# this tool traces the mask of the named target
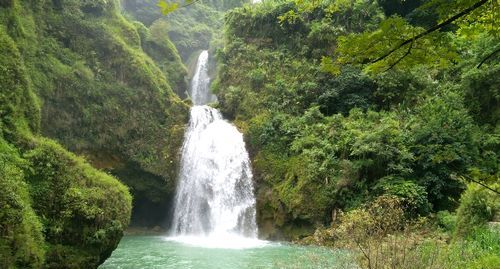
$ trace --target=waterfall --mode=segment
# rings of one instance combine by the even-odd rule
[[[253,183],[250,163],[242,135],[235,126],[224,120],[219,111],[204,104],[214,99],[209,92],[209,80],[207,67],[208,57],[208,51],[203,51],[199,58],[195,75],[192,82],[191,95],[195,105],[191,110],[191,116],[182,151],[181,164],[178,187],[176,196],[172,232],[175,237],[208,238],[218,244],[225,242],[243,239],[257,239],[256,210],[256,203],[253,191]]]
[[[194,105],[204,105],[216,101],[216,97],[209,91],[210,79],[208,73],[208,60],[209,56],[208,51],[204,50],[200,55],[198,60],[196,69],[195,74],[192,80],[190,95]]]

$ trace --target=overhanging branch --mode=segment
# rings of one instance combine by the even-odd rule
[[[414,44],[412,41],[408,47],[408,49],[404,55],[403,55],[397,60],[388,67],[384,72],[386,72],[390,70],[395,66],[402,60],[411,53],[412,47],[413,49],[413,44]]]
[[[392,49],[387,52],[381,56],[370,62],[372,63],[376,63],[386,58],[396,51],[405,46],[411,43],[444,27],[450,24],[460,18],[468,14],[487,3],[490,0],[480,0],[473,5],[466,9],[451,17],[443,22],[436,25],[417,35],[400,43]]]
[[[180,7],[184,8],[194,4],[198,2],[200,2],[200,0],[196,0],[192,1]]]
[[[496,54],[500,52],[500,47],[499,47],[491,53],[489,54],[484,58],[481,61],[477,66],[477,68],[480,68],[485,62]]]
[[[462,179],[463,180],[469,181],[477,184],[488,190],[493,192],[497,194],[498,195],[500,195],[500,193],[499,191],[492,188],[488,186],[484,183],[483,183],[478,180],[473,179],[473,178],[466,175],[459,175]]]

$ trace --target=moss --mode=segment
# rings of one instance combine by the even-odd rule
[[[61,247],[74,248],[79,250],[79,258],[83,261],[76,268],[84,268],[86,263],[92,267],[96,267],[106,259],[116,247],[123,233],[123,229],[128,225],[131,209],[131,197],[126,187],[118,182],[115,178],[96,170],[75,155],[66,151],[59,145],[52,141],[44,139],[37,139],[32,141],[31,145],[33,149],[27,150],[24,156],[30,164],[30,168],[27,174],[31,194],[35,203],[34,208],[36,213],[42,217],[46,239],[49,244],[47,263],[65,264],[66,260],[53,252],[59,252]]]
[[[110,176],[96,170],[79,158],[65,150],[55,142],[45,139],[33,139],[28,145],[34,149],[28,150],[21,156],[13,147],[0,138],[0,206],[0,231],[1,237],[0,244],[1,264],[3,268],[95,268],[107,258],[116,247],[129,221],[131,206],[131,197],[126,187]]]
[[[44,261],[45,255],[45,244],[42,232],[42,226],[38,217],[33,210],[31,201],[23,170],[27,165],[26,161],[21,158],[15,149],[0,138],[0,237],[0,267],[5,268],[40,268]]]
[[[143,33],[141,36],[143,50],[153,59],[170,81],[173,89],[179,96],[183,98],[187,97],[186,90],[189,88],[186,80],[187,74],[187,70],[182,62],[182,61],[175,46],[168,37],[168,26],[166,22],[161,20],[159,20],[151,25],[149,29],[139,28]]]
[[[144,185],[158,184],[165,198],[169,196],[174,188],[185,123],[188,119],[188,106],[172,91],[182,92],[186,85],[184,78],[186,71],[175,48],[168,39],[162,35],[163,27],[153,27],[150,32],[124,18],[118,9],[118,0],[106,1],[19,1],[11,8],[0,11],[0,20],[13,39],[11,43],[18,48],[17,56],[23,59],[27,83],[43,103],[41,110],[41,120],[28,119],[27,123],[34,125],[31,129],[41,130],[41,134],[55,139],[75,153],[84,154],[93,164],[108,163],[107,171],[117,175],[122,166],[133,162],[136,174],[144,174],[126,181],[132,186],[141,184],[133,181],[151,180],[150,173],[156,179]],[[153,204],[168,204],[168,197]],[[24,118],[39,115],[28,111]],[[111,155],[116,162],[106,159]],[[26,108],[30,106],[21,105],[15,107]]]
[[[167,16],[162,16],[160,10],[156,6],[156,0],[128,0],[123,1],[124,9],[138,20],[148,27],[152,27],[156,24],[161,24],[168,27],[162,27],[166,35],[161,38],[169,37],[178,50],[184,62],[187,63],[189,58],[198,51],[204,49],[208,49],[213,38],[220,28],[223,16],[222,10],[226,10],[229,6],[233,7],[242,5],[242,1],[229,1],[232,3],[217,3],[205,1],[177,10]]]
[[[2,85],[2,90],[0,93],[0,127],[3,127],[4,136],[14,139],[14,133],[19,132],[38,132],[40,127],[40,114],[38,102],[32,91],[31,84],[26,74],[26,70],[19,51],[15,43],[6,33],[3,27],[0,26],[0,85]]]
[[[82,159],[69,152],[56,142],[39,137],[41,113],[37,95],[42,95],[42,89],[54,95],[63,85],[60,81],[75,83],[78,79],[90,81],[95,78],[95,74],[78,55],[63,47],[45,31],[48,22],[59,21],[53,16],[37,17],[48,2],[15,1],[8,9],[0,8],[0,84],[2,88],[0,95],[0,240],[1,268],[95,268],[107,258],[116,247],[129,221],[131,209],[131,197],[127,188],[115,178],[93,168]]]

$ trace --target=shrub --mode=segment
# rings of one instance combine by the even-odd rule
[[[453,214],[447,211],[440,211],[436,213],[436,216],[437,224],[441,227],[445,229],[445,231],[452,233],[454,232],[456,228],[457,218],[456,214]]]
[[[457,211],[457,219],[456,236],[463,237],[468,235],[478,228],[484,227],[487,222],[492,220],[497,213],[500,207],[498,195],[487,189],[475,183],[470,183],[460,199],[460,205]],[[494,186],[498,186],[497,182]]]
[[[404,208],[407,213],[411,216],[422,215],[426,215],[430,210],[430,205],[427,199],[427,192],[424,187],[417,184],[413,181],[391,176],[387,176],[379,180],[379,182],[375,185],[374,189],[384,194],[391,195],[395,196],[400,198]]]

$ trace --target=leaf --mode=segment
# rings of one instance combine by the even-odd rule
[[[160,7],[161,11],[163,15],[167,15],[171,13],[179,8],[179,3],[169,3],[165,1],[167,0],[160,0],[157,6]]]
[[[330,73],[335,75],[339,75],[340,73],[340,65],[334,63],[333,59],[330,57],[323,56],[321,60],[321,69],[323,72]]]

